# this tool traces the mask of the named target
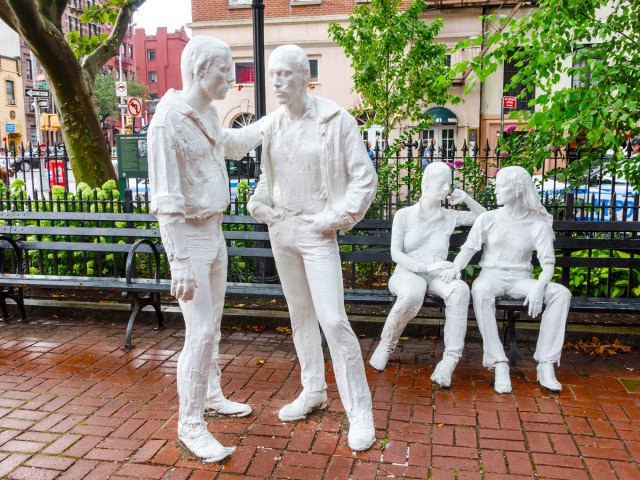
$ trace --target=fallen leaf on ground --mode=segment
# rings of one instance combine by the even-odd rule
[[[292,332],[291,328],[287,327],[277,327],[275,330],[276,332],[281,333],[286,335],[290,335]]]
[[[587,353],[593,356],[596,356],[604,358],[615,356],[619,353],[628,353],[632,350],[631,346],[624,345],[617,339],[612,343],[607,343],[600,340],[596,337],[591,337],[593,338],[589,341],[578,340],[577,342],[568,342],[564,344],[563,349],[566,350],[573,350],[577,352]]]

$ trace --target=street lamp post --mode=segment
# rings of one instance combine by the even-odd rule
[[[256,118],[259,119],[266,115],[265,82],[264,34],[264,5],[263,0],[252,0],[253,40],[254,70],[254,83]]]

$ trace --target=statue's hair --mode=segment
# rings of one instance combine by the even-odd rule
[[[271,65],[276,59],[284,57],[286,59],[292,61],[296,71],[305,81],[305,83],[309,83],[311,77],[310,70],[310,64],[306,52],[300,47],[294,44],[287,44],[276,48],[272,53],[269,59],[269,65]]]
[[[421,184],[422,192],[426,191],[428,183],[433,176],[439,175],[448,176],[449,179],[451,179],[452,170],[447,163],[438,161],[430,163],[424,170]]]
[[[196,79],[203,77],[220,58],[230,52],[229,46],[225,43],[213,37],[203,35],[194,37],[187,43],[182,53],[181,60],[181,70],[183,87],[185,90],[189,89]]]
[[[516,195],[522,197],[525,206],[530,212],[539,216],[551,226],[553,222],[553,217],[546,210],[542,204],[541,200],[531,176],[525,169],[519,166],[511,166],[501,169],[497,174],[496,179],[501,178],[511,183],[516,193]]]

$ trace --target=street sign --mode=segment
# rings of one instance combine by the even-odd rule
[[[30,89],[25,89],[25,94],[30,97],[49,97],[50,95],[49,91],[47,90],[35,89],[28,88]]]
[[[116,82],[116,96],[121,97],[126,97],[127,95],[127,83],[123,81],[120,81]]]
[[[508,109],[513,109],[517,108],[517,101],[516,97],[512,96],[504,96],[503,99],[503,108]]]
[[[127,105],[127,109],[129,114],[134,117],[138,117],[141,116],[142,112],[142,104],[141,99],[134,97],[133,97],[128,101]]]
[[[6,132],[9,133],[15,133],[15,124],[6,123]]]
[[[147,109],[150,114],[155,114],[158,103],[158,100],[148,101]]]
[[[48,89],[48,83],[45,81],[40,81],[39,83],[38,81],[37,88],[40,89]]]
[[[48,107],[49,101],[48,103],[48,99],[41,99],[37,101],[39,102],[38,103],[39,107]]]

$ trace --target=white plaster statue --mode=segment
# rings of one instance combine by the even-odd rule
[[[220,325],[226,288],[227,262],[226,246],[221,229],[222,212],[229,206],[229,184],[224,157],[238,159],[260,142],[259,123],[240,130],[223,129],[212,101],[224,99],[234,78],[230,48],[224,43],[211,37],[199,36],[190,40],[182,53],[181,66],[184,89],[180,91],[169,90],[162,98],[148,130],[149,166],[151,193],[151,210],[158,218],[162,240],[170,262],[172,280],[171,293],[177,297],[186,325],[185,343],[177,364],[177,384],[180,404],[178,430],[179,439],[195,456],[207,462],[220,461],[232,453],[233,448],[224,447],[209,433],[203,414],[209,412],[238,417],[249,415],[252,411],[249,405],[230,401],[224,397],[220,382],[221,372],[217,362],[220,337]]]
[[[336,230],[348,230],[364,216],[376,192],[377,177],[360,136],[356,121],[350,114],[330,100],[308,95],[307,86],[310,80],[310,68],[306,52],[294,45],[284,45],[276,49],[270,57],[268,71],[276,99],[283,106],[267,117],[267,123],[264,129],[262,171],[258,185],[248,204],[249,211],[255,218],[268,224],[273,252],[290,313],[295,347],[301,366],[302,393],[279,411],[280,421],[293,421],[305,418],[313,409],[327,407],[324,361],[318,324],[322,327],[330,350],[338,389],[350,423],[348,442],[353,451],[367,450],[375,441],[371,396],[367,383],[360,346],[345,313],[343,283]]]
[[[469,288],[463,280],[455,279],[446,282],[440,278],[441,271],[454,265],[446,260],[449,249],[449,239],[455,228],[462,225],[472,225],[476,218],[487,210],[459,188],[451,192],[451,169],[446,163],[436,162],[428,165],[424,170],[422,182],[422,195],[418,204],[398,210],[394,218],[391,242],[391,257],[397,265],[389,283],[389,289],[398,297],[385,322],[379,345],[370,359],[370,364],[378,370],[384,370],[390,355],[394,350],[403,330],[409,321],[416,316],[422,305],[426,291],[444,299],[446,306],[444,336],[445,349],[443,357],[432,374],[431,380],[446,388],[450,386],[452,373],[462,354],[467,325],[467,315],[469,303]],[[450,203],[454,205],[464,202],[471,211],[459,211],[443,208],[440,203],[450,194]]]
[[[553,364],[559,365],[571,295],[564,286],[551,282],[554,273],[555,257],[553,241],[552,218],[543,207],[531,177],[523,167],[511,166],[499,171],[496,180],[496,202],[504,207],[480,215],[474,224],[464,245],[454,261],[454,268],[444,271],[441,277],[446,281],[455,278],[468,263],[474,254],[482,249],[481,273],[472,286],[472,296],[475,314],[483,340],[483,366],[495,371],[494,390],[499,393],[511,393],[508,361],[498,334],[495,312],[495,297],[502,296],[525,299],[529,315],[534,318],[541,314],[543,303],[546,309],[542,315],[538,341],[534,358],[537,362],[537,380],[545,388],[552,391],[561,391],[562,385],[556,380]],[[542,270],[537,280],[531,278],[532,268],[531,261],[534,250]]]

